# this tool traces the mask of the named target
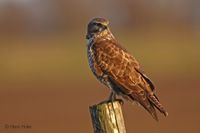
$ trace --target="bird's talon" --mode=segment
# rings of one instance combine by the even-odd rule
[[[124,101],[121,99],[116,99],[116,101],[117,101],[122,105],[124,105]]]

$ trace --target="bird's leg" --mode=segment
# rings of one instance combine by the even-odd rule
[[[108,98],[108,99],[105,100],[100,103],[114,102],[116,99],[116,94],[111,90],[110,94]]]
[[[124,103],[125,102],[121,99],[117,99],[116,96],[117,94],[114,92],[112,90],[107,100],[101,102],[98,104],[101,104],[109,102],[119,101],[119,102],[122,106]]]
[[[116,93],[112,91],[111,91],[110,95],[108,99],[108,101],[111,101],[112,102],[116,100]]]
[[[122,99],[117,99],[116,97],[116,93],[112,91],[111,91],[108,101],[112,102],[115,101],[119,101],[122,106],[124,103]]]
[[[122,99],[117,99],[116,96],[117,94],[113,91],[112,84],[111,86],[110,82],[107,82],[106,86],[107,84],[107,88],[108,86],[111,90],[110,94],[108,98],[108,99],[100,103],[110,102],[119,101],[122,106],[124,103]],[[108,78],[107,75],[103,75],[105,79],[106,78],[107,79]]]

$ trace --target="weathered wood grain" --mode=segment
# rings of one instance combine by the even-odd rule
[[[92,120],[94,131],[94,133],[126,133],[126,131],[123,116],[122,112],[121,105],[120,101],[116,101],[112,102],[106,102],[91,106],[90,107],[90,112]]]

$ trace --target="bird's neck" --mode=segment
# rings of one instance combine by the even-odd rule
[[[92,43],[105,40],[115,40],[115,38],[109,29],[105,30],[101,32],[100,33],[87,35],[86,39],[87,37],[87,44],[90,45],[92,44],[90,43]]]

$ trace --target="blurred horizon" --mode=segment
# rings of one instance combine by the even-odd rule
[[[149,1],[123,0],[97,1],[87,0],[83,1],[79,0],[56,0],[43,1],[35,0],[0,0],[0,57],[1,61],[0,68],[0,103],[3,107],[0,111],[0,132],[38,133],[69,132],[93,132],[88,106],[101,102],[109,96],[109,89],[99,83],[92,74],[88,65],[85,39],[87,24],[93,17],[106,17],[110,22],[110,28],[116,38],[128,51],[134,55],[139,62],[142,68],[155,84],[157,95],[169,113],[169,117],[165,118],[159,114],[160,119],[159,123],[154,122],[150,115],[141,108],[128,102],[123,105],[123,111],[127,132],[131,132],[174,133],[180,132],[185,133],[189,132],[196,133],[200,132],[199,124],[200,120],[199,110],[200,92],[198,83],[200,79],[200,51],[200,1],[196,0],[163,0]],[[4,124],[29,124],[33,127],[30,129],[5,129]]]

